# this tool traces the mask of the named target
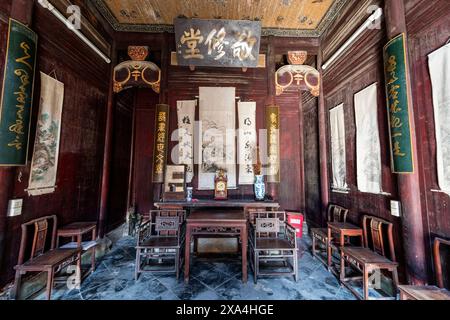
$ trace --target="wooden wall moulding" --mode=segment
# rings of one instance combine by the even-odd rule
[[[145,61],[148,55],[148,47],[142,46],[128,46],[128,54],[132,60],[123,62],[118,65],[114,68],[114,74],[113,78],[114,84],[114,92],[118,93],[126,89],[134,87],[152,88],[156,93],[160,93],[161,72],[160,68],[155,64],[149,61]]]
[[[303,65],[307,58],[307,51],[290,51],[288,54],[288,60],[290,64],[282,67],[278,69],[275,75],[276,95],[279,96],[283,94],[288,88],[293,87],[300,91],[309,91],[313,96],[318,97],[320,94],[320,75],[319,71],[312,67],[307,65]]]

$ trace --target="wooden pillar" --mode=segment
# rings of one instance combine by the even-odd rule
[[[104,147],[103,158],[102,175],[101,184],[100,207],[98,221],[99,238],[103,238],[105,234],[106,228],[107,213],[109,189],[110,189],[110,173],[112,153],[113,133],[113,124],[115,101],[115,95],[113,91],[113,80],[114,68],[117,62],[117,54],[115,45],[113,42],[111,53],[112,51],[112,63],[111,61],[109,88],[108,99],[106,109],[106,118]]]
[[[419,175],[419,167],[417,151],[417,143],[413,103],[409,109],[410,115],[411,136],[413,155],[413,160],[415,171],[413,174],[402,174],[398,175],[398,191],[403,210],[402,215],[402,227],[403,241],[405,256],[407,278],[409,283],[415,285],[421,285],[427,282],[427,269],[424,230],[423,224],[421,194]],[[391,39],[401,33],[407,34],[404,3],[404,0],[386,0],[385,4],[386,20],[386,26],[388,38]],[[412,98],[409,71],[407,75],[408,89],[411,98]],[[407,68],[409,70],[408,51],[406,48],[407,56]]]
[[[328,167],[327,165],[328,161],[328,150],[327,143],[328,137],[327,130],[328,112],[327,107],[325,104],[323,86],[323,73],[322,66],[323,62],[322,49],[321,47],[318,54],[317,61],[318,68],[320,75],[320,95],[318,99],[318,120],[319,142],[319,152],[320,164],[319,168],[320,174],[321,202],[321,218],[323,224],[325,224],[327,220],[327,216],[326,212],[330,199],[329,190],[330,192],[330,183]]]
[[[3,262],[5,245],[5,237],[7,230],[7,214],[8,200],[12,197],[14,185],[14,180],[16,172],[16,167],[0,167],[0,271]],[[16,0],[12,2],[10,17],[30,26],[32,22],[33,9],[34,5],[33,1],[25,0]],[[4,71],[3,69],[0,75],[2,80],[3,78]],[[2,56],[0,59],[5,60],[6,56]],[[0,87],[2,87],[2,83],[0,83]],[[6,69],[6,63],[4,67]]]

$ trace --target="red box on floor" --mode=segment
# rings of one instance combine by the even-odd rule
[[[302,238],[303,223],[304,219],[303,215],[301,213],[297,212],[287,212],[287,219],[289,224],[293,226],[296,230],[296,234],[297,238]]]

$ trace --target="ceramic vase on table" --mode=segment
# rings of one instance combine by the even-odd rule
[[[265,190],[264,175],[255,175],[254,190],[255,195],[255,199],[258,201],[263,201],[265,198]]]

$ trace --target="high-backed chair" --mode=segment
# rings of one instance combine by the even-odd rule
[[[161,273],[175,272],[178,280],[184,257],[183,253],[185,238],[185,230],[186,210],[168,209],[166,210],[152,210],[145,216],[141,225],[140,225],[137,239],[136,254],[135,279],[137,280],[140,273],[146,272]],[[174,269],[161,268],[145,269],[146,265],[151,261],[164,262],[164,260],[174,260]]]
[[[22,276],[29,272],[47,272],[47,288],[46,286],[47,299],[50,300],[54,283],[54,277],[55,273],[72,264],[76,263],[76,273],[78,283],[81,283],[81,248],[73,249],[62,249],[56,248],[57,217],[54,215],[44,217],[22,224],[22,230],[20,248],[18,262],[14,269],[16,270],[15,283],[12,293],[12,298],[17,299],[20,293],[21,282]],[[28,239],[29,227],[34,227],[33,234],[33,238],[31,242],[31,249],[29,246],[30,242]],[[49,227],[52,227],[50,240],[48,237]],[[26,255],[30,257],[26,260]]]
[[[249,251],[252,257],[250,260],[250,265],[254,273],[254,280],[256,284],[259,276],[280,276],[293,275],[296,282],[298,278],[297,241],[295,228],[290,225],[286,222],[286,212],[268,211],[263,212],[254,212],[249,222]],[[289,269],[288,271],[261,271],[261,262],[269,263],[278,262],[283,262],[283,266]]]
[[[326,253],[326,250],[328,242],[328,228],[311,228],[312,246],[312,252],[313,256],[320,260],[323,264],[327,265],[328,263],[326,259],[322,258],[320,251],[320,247],[323,247],[322,253]],[[341,222],[345,223],[347,219],[348,209],[338,206],[339,205],[330,204],[327,211],[327,222]],[[331,239],[329,241],[333,242],[335,238],[333,234]],[[334,245],[330,248],[334,249]]]
[[[393,224],[387,221],[371,216],[363,216],[364,247],[341,247],[341,264],[340,281],[345,286],[359,299],[369,300],[369,278],[379,284],[377,280],[381,281],[381,271],[386,270],[392,273],[392,280],[396,291],[398,287],[398,274],[397,270],[398,264],[396,261],[393,238]],[[354,269],[363,275],[361,276],[346,278],[346,264],[348,264]],[[362,279],[363,283],[363,296],[352,286],[350,281]],[[385,243],[387,240],[387,248]]]
[[[401,285],[399,286],[400,296],[400,300],[450,300],[450,291],[446,290],[444,286],[444,281],[442,269],[442,264],[440,251],[442,244],[450,248],[450,241],[440,238],[435,238],[434,242],[433,251],[434,260],[437,286],[423,286]]]

